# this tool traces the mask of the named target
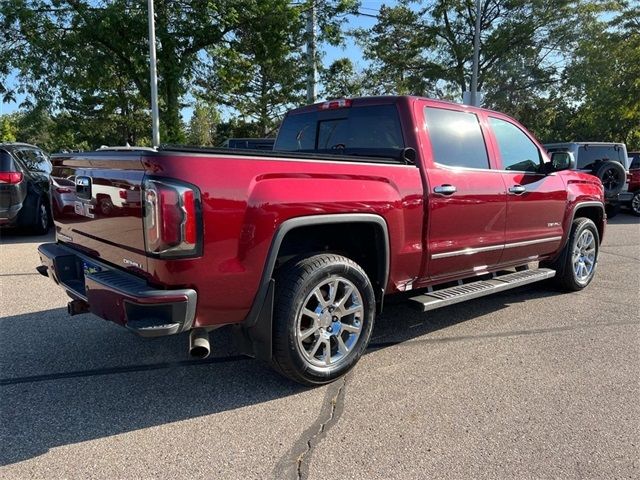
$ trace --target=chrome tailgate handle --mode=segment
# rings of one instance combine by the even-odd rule
[[[451,195],[457,191],[457,189],[454,185],[445,184],[443,185],[437,186],[433,188],[434,193],[441,195]]]

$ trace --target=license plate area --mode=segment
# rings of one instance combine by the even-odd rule
[[[83,274],[84,276],[101,272],[103,270],[101,266],[96,265],[91,262],[84,260],[82,260],[82,268]]]
[[[86,296],[85,281],[86,276],[103,271],[102,267],[75,255],[57,256],[54,261],[55,265],[55,270],[58,282],[69,288],[82,297]]]

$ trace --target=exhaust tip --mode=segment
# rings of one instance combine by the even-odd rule
[[[72,316],[80,314],[84,314],[89,312],[89,305],[87,302],[80,300],[73,300],[67,303],[67,307],[68,315]]]
[[[50,276],[49,275],[48,272],[48,267],[44,265],[41,265],[36,267],[37,272],[46,277]]]
[[[210,353],[210,345],[208,332],[204,329],[195,329],[190,332],[190,341],[189,352],[192,357],[198,359],[204,359],[208,357]]]

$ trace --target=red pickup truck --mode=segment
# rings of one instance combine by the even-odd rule
[[[369,342],[375,318],[388,294],[401,294],[418,309],[426,311],[553,277],[564,290],[581,290],[592,280],[606,221],[602,184],[594,176],[570,170],[566,152],[548,157],[541,145],[516,121],[497,112],[417,97],[377,97],[325,102],[293,110],[284,118],[273,152],[176,147],[117,149],[62,155],[54,160],[75,179],[75,212],[55,219],[57,242],[40,245],[41,273],[50,277],[70,295],[69,314],[90,313],[122,325],[144,337],[190,332],[190,353],[200,358],[209,354],[209,333],[230,324],[244,353],[269,361],[282,374],[307,385],[331,382],[354,366]],[[114,196],[110,210],[100,209],[97,193]],[[121,202],[119,198],[139,198],[140,202]]]

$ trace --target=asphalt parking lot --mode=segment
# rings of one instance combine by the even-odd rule
[[[3,232],[0,260],[0,478],[155,478],[278,479],[575,478],[640,478],[640,220],[623,213],[610,221],[594,282],[582,293],[560,294],[542,285],[520,289],[421,315],[401,304],[387,306],[376,327],[369,352],[346,378],[323,388],[306,389],[283,379],[258,362],[237,355],[225,331],[212,336],[213,357],[198,363],[187,358],[187,339],[181,336],[152,340],[141,339],[116,326],[89,315],[67,317],[65,295],[51,281],[35,273],[37,244],[53,237],[30,237]]]

